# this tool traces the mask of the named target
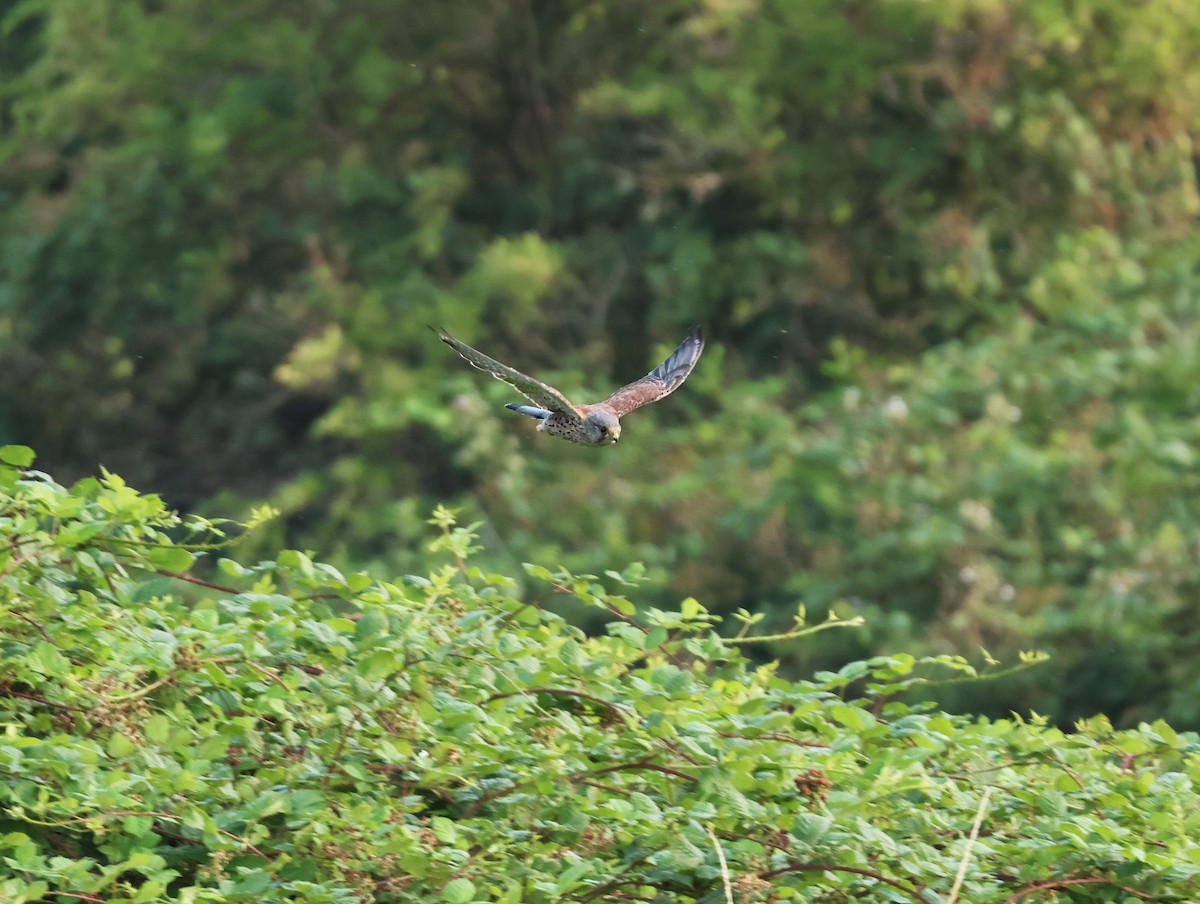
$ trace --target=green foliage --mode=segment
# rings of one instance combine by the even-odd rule
[[[1179,0],[1042,2],[883,0],[673,0],[275,3],[0,0],[0,354],[13,378],[0,385],[0,441],[34,444],[61,475],[91,474],[103,463],[187,509],[229,512],[268,500],[283,513],[252,549],[317,548],[344,571],[424,571],[425,513],[446,499],[479,523],[480,566],[514,575],[527,560],[598,574],[618,560],[646,563],[640,602],[661,606],[695,595],[719,612],[768,612],[775,634],[796,606],[870,616],[867,631],[833,633],[815,650],[770,649],[792,674],[903,648],[931,654],[981,646],[1007,659],[1034,645],[1055,651],[1053,681],[957,687],[950,703],[995,715],[1031,707],[1062,723],[1103,710],[1122,726],[1161,716],[1200,727],[1195,558],[1200,531],[1195,485],[1198,269],[1195,143],[1200,122],[1200,4]],[[538,441],[498,406],[512,394],[465,368],[424,330],[431,321],[587,400],[645,372],[693,322],[708,328],[711,348],[684,392],[632,418],[620,449],[601,454]]]
[[[586,637],[504,576],[474,566],[474,536],[443,509],[434,514],[436,553],[448,561],[429,575],[385,582],[343,573],[295,549],[251,566],[220,558],[221,584],[177,569],[218,540],[214,525],[174,515],[111,475],[66,488],[13,464],[30,458],[29,450],[7,446],[0,456],[0,520],[6,542],[0,554],[0,722],[0,857],[0,895],[14,902],[69,898],[115,902],[388,901],[794,901],[997,902],[1060,891],[1079,903],[1143,898],[1179,903],[1200,893],[1200,740],[1159,722],[1120,732],[1098,718],[1065,733],[1037,717],[994,720],[946,715],[905,701],[919,682],[976,674],[957,657],[881,656],[793,682],[751,662],[718,633],[722,622],[695,599],[637,618],[631,601],[606,587],[638,581],[637,568],[601,579],[529,566],[539,594],[557,593],[618,617],[598,636]]]

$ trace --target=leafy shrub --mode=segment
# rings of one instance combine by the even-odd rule
[[[424,513],[445,499],[484,522],[480,564],[516,577],[525,560],[599,573],[614,561],[644,561],[649,581],[638,600],[664,606],[692,594],[722,613],[753,606],[785,618],[795,601],[871,613],[870,629],[783,663],[786,674],[897,649],[929,653],[980,645],[1005,657],[1032,641],[1055,650],[1055,680],[958,688],[952,705],[996,715],[1033,707],[1061,724],[1102,711],[1122,726],[1164,714],[1177,726],[1200,727],[1200,627],[1193,616],[1200,512],[1195,484],[1198,277],[1196,147],[1200,117],[1200,5],[1182,0],[930,3],[925,0],[549,3],[363,0],[303,5],[234,0],[150,5],[119,0],[0,0],[0,351],[15,378],[0,384],[0,441],[34,444],[59,475],[89,474],[101,462],[189,510],[230,512],[267,498],[284,514],[253,549],[262,557],[285,545],[319,549],[328,563],[381,576],[423,568]],[[536,445],[498,407],[511,393],[465,368],[424,330],[432,321],[584,398],[642,374],[695,321],[714,338],[687,391],[635,417],[618,454]]]
[[[447,564],[388,583],[342,573],[296,550],[250,566],[221,557],[217,575],[197,576],[190,566],[220,543],[223,524],[178,516],[110,474],[65,488],[29,468],[29,449],[0,448],[0,653],[6,666],[0,678],[0,857],[0,895],[7,901],[176,902],[294,900],[317,902],[785,901],[1012,902],[1060,891],[1079,903],[1144,898],[1179,902],[1200,892],[1200,742],[1159,722],[1120,733],[1098,718],[1066,734],[1035,717],[995,720],[949,716],[903,700],[927,681],[971,677],[975,670],[958,658],[880,657],[792,683],[744,659],[747,637],[722,638],[717,619],[695,600],[641,615],[612,587],[635,581],[637,569],[600,579],[529,567],[541,596],[515,592],[513,579],[476,568],[472,533],[439,509],[432,552]],[[542,607],[554,593],[610,614],[607,632],[589,638]]]

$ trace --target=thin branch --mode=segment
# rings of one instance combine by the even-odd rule
[[[830,744],[804,740],[785,734],[772,732],[753,736],[735,733],[719,733],[718,736],[724,738],[749,740],[750,741],[771,740],[809,748],[830,749]]]
[[[783,852],[790,855],[792,852],[788,847],[777,842],[769,841],[746,834],[730,832],[724,832],[723,837],[730,839],[739,839],[748,841]]]
[[[14,610],[9,610],[14,616],[30,625],[38,631],[47,643],[54,644],[44,627],[32,618]]]
[[[633,626],[644,633],[649,633],[650,629],[640,623],[633,618],[623,613],[606,601],[602,601],[602,605],[611,614]],[[574,595],[576,591],[567,587],[560,583],[551,580],[550,583],[555,592]]]
[[[692,782],[699,782],[699,778],[681,771],[643,761],[605,767],[598,769],[568,774],[562,777],[564,781],[584,783],[592,777],[622,771],[631,771],[646,770],[653,771]],[[481,796],[464,809],[463,818],[472,818],[485,805],[536,783],[540,779],[533,777],[505,788],[493,790]]]
[[[1063,764],[1057,764],[1062,771],[1076,783],[1081,790],[1086,791],[1087,789],[1081,777],[1075,772]]]
[[[809,872],[842,872],[855,874],[876,880],[900,891],[913,898],[921,904],[930,904],[918,888],[905,882],[887,877],[877,872],[868,869],[830,864],[810,864],[792,863],[787,866],[764,872],[759,874],[761,878],[768,880],[780,875],[790,872],[802,871]]]
[[[1015,904],[1029,896],[1040,892],[1061,889],[1073,886],[1101,884],[1116,888],[1126,893],[1143,900],[1153,900],[1151,895],[1101,877],[1083,878],[1052,880],[1032,883],[1005,900],[1003,904]]]
[[[118,703],[122,703],[143,697],[151,693],[155,690],[175,680],[175,675],[172,670],[149,684],[130,692],[126,694],[110,697],[103,701],[109,704]]]
[[[286,690],[290,690],[287,684],[283,681],[279,675],[259,665],[248,659],[243,662],[252,669],[267,677],[275,682]]]
[[[517,696],[523,696],[541,693],[552,695],[559,695],[570,696],[591,701],[601,706],[609,712],[613,712],[624,718],[629,716],[621,707],[616,704],[597,696],[584,692],[567,689],[544,687],[535,687],[507,693],[495,694],[487,698],[486,702],[492,702]]]
[[[191,583],[211,589],[216,590],[233,595],[241,594],[243,591],[236,588],[207,581],[188,574],[162,569],[154,568],[154,573],[167,577]]]
[[[78,712],[88,712],[86,708],[57,703],[37,695],[15,691],[7,687],[0,683],[0,695],[4,695],[28,700],[59,709]]]
[[[589,776],[593,776],[622,771],[633,771],[646,770],[659,772],[666,775],[683,779],[695,783],[701,781],[698,777],[675,769],[647,762],[642,761],[637,763],[622,764],[589,771],[571,774],[568,779],[573,780]]]
[[[646,853],[633,859],[623,866],[618,876],[605,882],[583,895],[579,900],[585,902],[601,897],[615,897],[613,890],[635,882],[640,883],[642,877],[636,876],[621,880],[620,874],[629,874],[637,867],[649,859],[650,854]],[[631,897],[627,899],[636,899]]]
[[[920,686],[944,687],[953,685],[997,680],[1038,666],[1045,663],[1046,659],[1035,659],[1019,662],[1009,667],[988,672],[979,672],[969,675],[962,675],[943,679],[923,677],[916,677],[905,683],[903,687],[897,688],[894,693],[904,693]]]
[[[950,892],[947,904],[956,904],[965,876],[973,849],[977,841],[983,817],[993,789],[989,786],[984,791],[964,849],[963,855]]]
[[[6,578],[19,567],[34,557],[36,550],[22,554],[15,557],[3,571],[0,571],[0,581]]]
[[[860,627],[866,622],[862,616],[855,616],[848,619],[832,618],[815,625],[799,627],[791,631],[768,635],[746,636],[739,636],[724,638],[726,643],[737,644],[745,644],[767,642],[775,642],[806,637],[829,629],[845,627]]]
[[[623,788],[585,779],[576,779],[575,781],[579,784],[599,789],[615,795],[628,796],[630,793],[629,789]]]
[[[85,823],[94,819],[133,817],[147,817],[171,820],[183,824],[183,818],[173,814],[156,811],[116,810],[79,816],[60,821],[44,821],[33,819],[26,815],[23,819],[34,824],[51,827],[66,827],[74,824]],[[217,828],[217,833],[231,839],[264,859],[272,858],[253,844],[228,831]]]
[[[689,762],[690,764],[701,768],[704,764],[680,748],[678,744],[666,738],[659,738],[660,742],[669,750],[673,753]]]

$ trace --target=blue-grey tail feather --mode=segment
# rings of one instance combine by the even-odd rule
[[[513,404],[505,404],[505,407],[538,420],[544,420],[550,416],[552,412],[545,409],[529,406]]]

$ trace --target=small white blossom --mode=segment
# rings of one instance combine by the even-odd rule
[[[990,508],[985,504],[976,500],[967,499],[961,502],[959,506],[959,512],[963,519],[971,526],[980,531],[986,531],[992,526],[992,514]]]
[[[994,419],[1014,424],[1020,421],[1022,414],[1020,407],[1013,404],[1002,394],[997,393],[989,396],[986,405],[986,409],[988,416]]]
[[[892,422],[902,423],[907,420],[909,411],[908,407],[904,400],[900,396],[894,395],[887,399],[883,406],[883,412]]]

